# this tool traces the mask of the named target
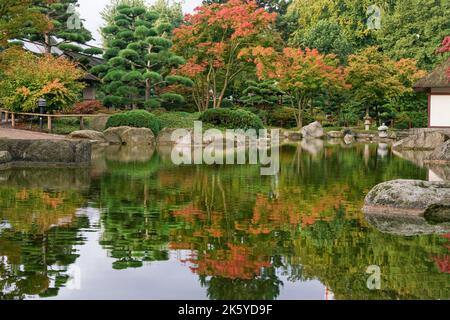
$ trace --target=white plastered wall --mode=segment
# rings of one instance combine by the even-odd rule
[[[450,127],[450,95],[433,95],[433,93],[430,97],[430,127]]]

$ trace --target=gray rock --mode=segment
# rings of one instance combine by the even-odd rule
[[[393,148],[399,150],[434,150],[445,142],[450,139],[449,135],[436,131],[432,131],[430,132],[426,131],[422,131],[415,135],[412,135],[404,139],[399,141],[393,145]]]
[[[437,234],[445,234],[450,232],[450,225],[446,224],[434,224],[429,222],[425,217],[409,216],[404,216],[392,214],[376,214],[366,214],[366,219],[371,226],[383,233],[391,234],[399,236],[411,236]]]
[[[434,177],[435,178],[440,179],[440,181],[450,181],[450,165],[432,164],[427,165],[427,166],[429,170],[429,176],[431,173]]]
[[[450,163],[450,140],[448,140],[440,146],[435,149],[425,161],[427,163],[441,163],[443,164]]]
[[[121,144],[123,143],[121,137],[124,132],[129,129],[131,129],[131,127],[126,126],[123,126],[119,127],[113,127],[106,129],[103,133],[106,141],[111,144]]]
[[[128,145],[154,145],[155,143],[155,137],[153,133],[150,129],[144,128],[132,128],[125,130],[120,136],[123,143],[123,144]]]
[[[101,131],[100,132],[105,130],[107,121],[110,117],[110,115],[104,115],[106,116],[93,117],[89,125],[89,129],[97,131]]]
[[[320,123],[316,121],[306,126],[301,129],[301,133],[304,139],[315,139],[324,137],[325,134],[321,124]]]
[[[173,128],[163,128],[159,133],[157,139],[157,144],[160,145],[165,145],[184,144],[182,143],[187,144],[192,143],[193,139],[192,129],[185,129],[186,131],[190,133],[186,136],[184,137],[179,137],[173,141],[172,138],[172,134],[179,129]]]
[[[101,132],[96,131],[92,130],[78,130],[80,131],[75,131],[70,134],[69,137],[70,139],[85,140],[89,140],[93,141],[104,142],[106,141],[103,133]]]
[[[343,138],[344,135],[342,131],[329,131],[327,134],[328,138],[332,139],[336,139]]]
[[[351,135],[352,134],[347,134],[346,136],[345,134],[344,141],[347,144],[351,144],[355,142],[356,141],[355,136]]]
[[[7,151],[0,151],[0,164],[5,163],[12,161],[12,158],[11,154]]]
[[[91,154],[91,144],[86,141],[60,140],[34,140],[12,139],[0,140],[0,149],[8,151],[12,157],[12,161],[29,162],[60,163],[86,163],[90,162]]]
[[[433,206],[450,207],[450,183],[442,182],[431,182],[416,180],[394,180],[379,184],[372,189],[365,198],[365,205],[363,210],[367,214],[374,213],[393,214],[417,216],[424,216],[426,211]]]

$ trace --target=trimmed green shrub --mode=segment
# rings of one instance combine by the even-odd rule
[[[224,109],[210,109],[206,111],[201,115],[200,120],[210,124],[230,129],[241,129],[245,130],[250,129],[264,129],[264,125],[261,119],[250,111],[239,109]]]
[[[106,124],[106,128],[123,126],[127,126],[139,128],[148,128],[152,130],[155,135],[159,133],[161,127],[160,122],[157,117],[153,114],[144,110],[135,110],[131,111],[115,114],[109,118]]]
[[[194,121],[197,121],[201,115],[198,113],[176,112],[163,112],[161,113],[156,113],[156,115],[161,124],[161,128],[193,128]]]

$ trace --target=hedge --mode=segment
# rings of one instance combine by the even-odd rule
[[[132,111],[124,112],[115,114],[109,118],[106,124],[106,128],[123,126],[127,126],[139,128],[147,128],[152,130],[155,135],[159,133],[161,126],[160,122],[157,117],[153,114],[147,111],[143,110],[134,110]]]
[[[200,120],[207,123],[218,126],[223,127],[230,129],[241,129],[245,130],[250,129],[264,129],[264,125],[261,119],[250,111],[239,109],[209,109],[200,116]]]

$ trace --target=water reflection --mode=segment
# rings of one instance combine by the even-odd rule
[[[369,219],[370,225],[361,212],[364,196],[373,186],[382,181],[400,178],[426,179],[426,170],[393,155],[389,148],[383,147],[383,159],[378,156],[380,148],[376,144],[358,145],[344,149],[338,145],[300,144],[282,147],[280,175],[272,177],[261,176],[259,166],[173,166],[166,151],[140,150],[132,152],[111,149],[100,151],[93,166],[86,173],[68,169],[1,172],[2,184],[0,188],[0,290],[2,298],[18,298],[56,296],[63,298],[112,298],[114,293],[123,298],[184,298],[237,299],[315,298],[334,297],[338,299],[368,299],[391,298],[449,299],[448,236],[431,233],[421,235],[386,232]],[[365,272],[368,265],[379,265],[382,270],[382,290],[367,290]],[[84,274],[81,289],[74,291],[67,289],[68,267],[79,266]]]

